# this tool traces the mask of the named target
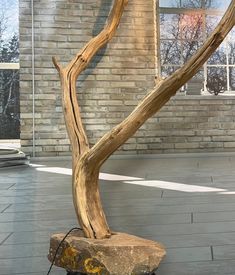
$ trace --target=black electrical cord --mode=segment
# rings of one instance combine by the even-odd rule
[[[56,250],[52,261],[49,269],[47,273],[47,275],[49,275],[51,271],[55,261],[56,257],[58,253],[59,249],[65,240],[72,231],[77,230],[82,230],[81,228],[75,227],[76,228],[72,228],[65,236],[61,241],[58,246]]]
[[[52,261],[49,269],[47,275],[49,275],[51,271],[55,261],[56,257],[58,253],[59,249],[65,240],[72,231],[77,230],[83,230],[80,228],[76,227],[74,228],[73,228],[70,230],[69,231],[61,241],[58,246],[56,250]],[[155,273],[150,274],[153,275],[155,275]]]

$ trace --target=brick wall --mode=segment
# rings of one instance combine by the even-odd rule
[[[78,86],[78,95],[82,116],[91,144],[95,143],[102,135],[126,117],[146,93],[154,84],[154,33],[152,1],[129,0],[129,4],[123,15],[120,26],[114,39],[103,49],[97,55],[84,73],[79,77]],[[37,156],[69,155],[70,146],[64,123],[61,104],[60,84],[57,72],[52,65],[51,56],[55,55],[62,64],[66,64],[89,39],[100,31],[104,24],[110,9],[110,0],[104,0],[37,0],[34,4],[35,60],[35,80],[34,119],[35,151]],[[235,132],[233,120],[234,111],[233,104],[235,99],[224,97],[217,98],[207,97],[189,97],[177,96],[157,115],[149,120],[118,152],[124,154],[188,152],[213,151],[225,151],[234,149]],[[20,26],[21,118],[21,139],[22,149],[28,153],[32,153],[33,137],[33,122],[32,113],[33,109],[31,55],[31,8],[29,0],[20,0]]]
[[[235,97],[225,96],[175,96],[154,118],[150,119],[148,124],[144,125],[147,137],[141,139],[137,138],[138,143],[144,142],[147,147],[146,153],[169,153],[202,152],[221,152],[234,151],[235,145],[235,124],[234,120],[235,106]]]

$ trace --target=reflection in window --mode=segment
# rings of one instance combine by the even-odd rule
[[[205,0],[205,7],[207,8],[211,8],[216,9],[223,10],[223,11],[227,9],[231,1],[232,0]]]
[[[0,70],[0,137],[3,139],[18,139],[19,137],[19,70]]]
[[[3,63],[18,63],[19,61],[19,44],[18,37],[16,34],[12,34],[14,35],[10,38],[9,37],[8,43],[4,44],[0,49],[0,62]]]
[[[203,70],[200,70],[190,81],[189,80],[185,86],[185,93],[188,95],[198,95],[198,92],[202,90],[203,88],[203,80],[204,74]]]
[[[159,6],[164,8],[187,8],[192,9],[197,8],[201,8],[225,10],[227,9],[231,1],[232,0],[159,0]]]
[[[202,6],[202,1],[200,0],[181,0],[181,7],[186,8],[201,8]]]
[[[207,88],[208,92],[213,93],[216,95],[217,95],[220,93],[222,93],[227,90],[227,72],[226,67],[221,67],[217,66],[219,67],[208,67],[207,72],[208,70],[207,83]]]
[[[196,40],[201,39],[203,38],[202,31],[202,26],[203,22],[202,15],[199,14],[193,15],[182,14],[180,20],[181,39],[192,40]]]
[[[230,67],[229,70],[229,81],[230,89],[234,91],[235,89],[235,67]]]
[[[178,69],[179,69],[179,66],[162,66],[161,70],[162,74],[162,77],[165,78],[173,73]]]
[[[180,0],[159,0],[159,3],[160,7],[180,7]]]
[[[228,41],[227,45],[228,57],[228,61],[229,65],[235,65],[235,28],[234,27],[228,36],[227,42]]]
[[[1,27],[1,31],[5,32],[4,33],[3,37],[7,40],[10,36],[11,38],[14,33],[18,33],[18,29],[19,11],[19,5],[18,0],[1,0],[0,3],[0,11]]]
[[[18,39],[19,35],[18,30],[18,0],[1,0],[0,3],[0,139],[19,139],[19,132],[20,134],[19,125],[19,70],[14,69],[19,67],[19,43]]]
[[[215,15],[206,15],[205,18],[205,26],[206,24],[205,36],[208,37],[218,24],[221,18],[221,16]]]
[[[183,63],[184,63],[189,60],[192,55],[201,47],[202,44],[203,43],[198,40],[194,40],[188,41],[190,40],[184,40],[186,41],[182,41],[182,53]]]
[[[167,77],[173,72],[177,65],[179,66],[188,61],[191,57],[202,45],[204,40],[208,37],[218,24],[225,10],[230,3],[230,0],[223,1],[217,0],[172,0],[160,1],[159,15],[160,27],[160,54],[161,72],[163,77]],[[201,87],[198,91],[198,95],[204,90],[217,95],[226,91],[235,91],[234,85],[235,51],[235,30],[234,27],[227,38],[210,58],[201,71],[200,76],[190,81],[185,87]]]
[[[161,39],[176,39],[179,37],[180,27],[179,29],[180,15],[178,14],[160,14],[160,31]]]
[[[213,65],[217,64],[217,65],[221,64],[222,65],[226,65],[227,61],[226,56],[227,47],[227,43],[225,42],[223,42],[220,46],[211,56],[208,60],[208,64]]]
[[[181,52],[181,47],[178,41],[176,40],[165,40],[164,42],[163,40],[160,46],[161,46],[161,51],[162,65],[177,65],[181,64],[180,58]]]

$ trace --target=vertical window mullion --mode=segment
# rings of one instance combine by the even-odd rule
[[[225,40],[226,50],[226,64],[227,80],[227,91],[230,91],[231,90],[230,87],[229,70],[229,56],[228,41],[228,36]]]
[[[202,5],[203,10],[204,10],[202,18],[203,22],[202,31],[203,29],[203,43],[206,39],[206,16],[205,7],[206,9],[205,5],[205,1],[203,0]],[[207,67],[207,60],[203,66],[204,76],[204,88],[203,86],[204,92],[208,92],[207,89],[207,76],[208,72]]]
[[[162,73],[161,70],[161,62],[160,45],[161,41],[160,36],[160,17],[159,4],[159,0],[153,0],[154,16],[155,28],[154,32],[155,40],[155,70],[156,78],[161,78]]]

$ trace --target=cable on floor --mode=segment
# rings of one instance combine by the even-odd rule
[[[56,250],[52,261],[49,269],[47,273],[47,275],[49,275],[51,271],[55,261],[56,257],[58,253],[59,249],[65,240],[69,235],[72,231],[77,230],[83,230],[80,228],[76,227],[74,228],[73,228],[70,230],[69,231],[61,241],[58,246]]]

